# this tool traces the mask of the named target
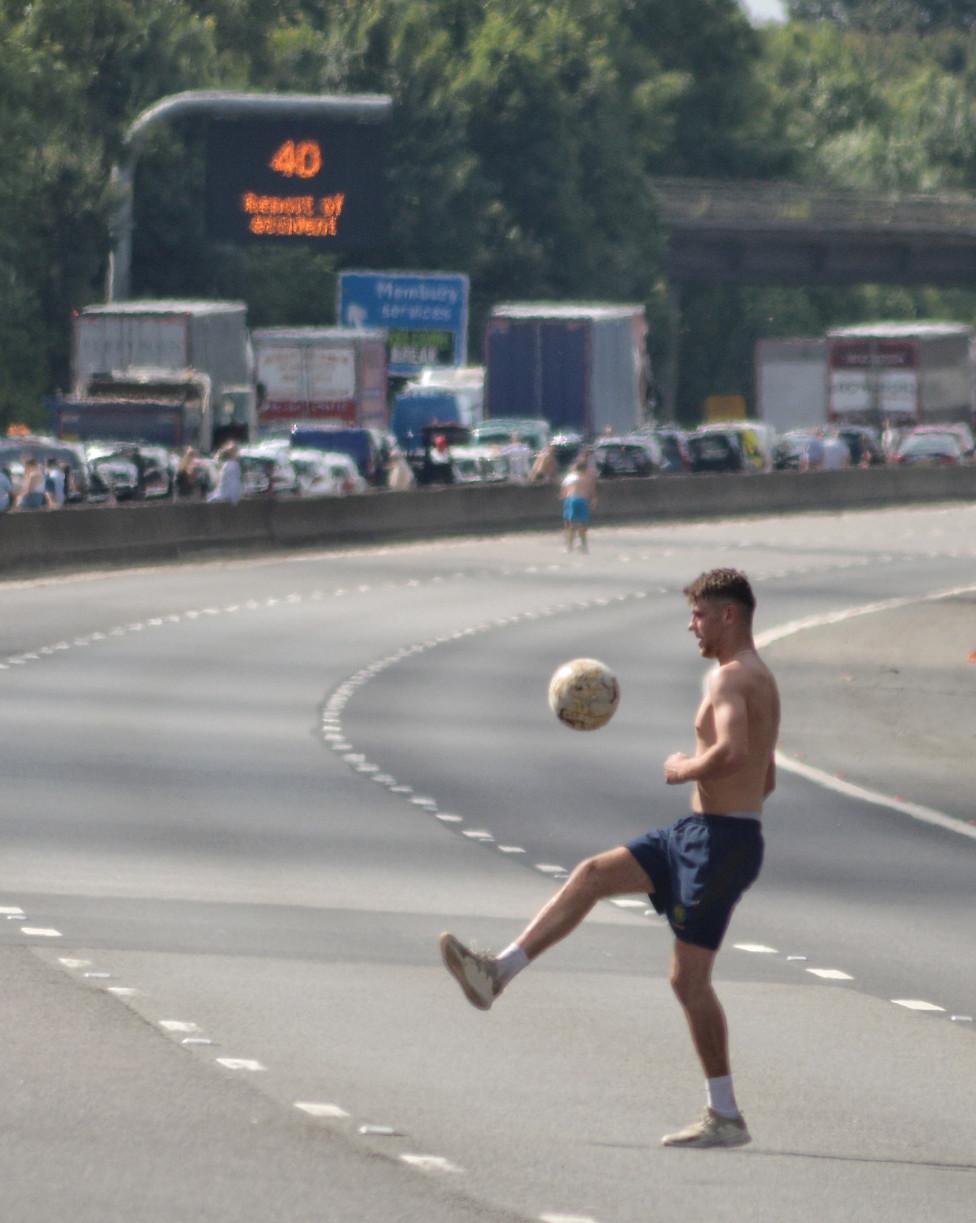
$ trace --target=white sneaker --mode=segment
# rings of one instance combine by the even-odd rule
[[[664,1136],[660,1143],[665,1146],[697,1148],[718,1147],[733,1147],[747,1144],[752,1140],[743,1117],[732,1118],[724,1117],[707,1106],[701,1120],[676,1133]]]
[[[440,937],[440,950],[446,968],[457,981],[469,1002],[478,1009],[488,1011],[502,988],[495,959],[490,954],[472,952],[451,933],[443,933]]]

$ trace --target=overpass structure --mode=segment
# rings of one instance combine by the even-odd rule
[[[958,192],[933,194],[866,193],[776,181],[720,180],[655,177],[649,183],[667,239],[665,266],[669,298],[670,342],[660,381],[664,411],[669,419],[675,418],[682,287],[700,284],[770,285],[804,287],[823,285],[890,284],[952,288],[976,288],[976,196]]]
[[[671,284],[727,283],[808,286],[877,283],[945,287],[976,286],[976,196],[960,193],[921,194],[867,193],[774,182],[654,178],[650,186],[669,237],[666,270]]]

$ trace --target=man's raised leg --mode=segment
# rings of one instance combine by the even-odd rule
[[[619,847],[583,861],[576,867],[560,889],[532,920],[517,940],[497,956],[473,952],[450,933],[441,934],[440,945],[445,965],[458,982],[469,1001],[479,1009],[488,1010],[494,999],[517,973],[550,947],[567,936],[586,916],[598,901],[611,896],[635,893],[649,894],[653,889],[650,879],[627,848]]]

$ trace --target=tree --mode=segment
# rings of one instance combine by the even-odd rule
[[[971,0],[851,0],[786,0],[786,7],[790,20],[807,22],[829,21],[844,29],[884,33],[909,30],[921,34],[942,29],[954,29],[968,31],[976,29],[976,12]]]

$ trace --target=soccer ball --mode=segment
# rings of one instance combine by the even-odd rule
[[[603,663],[594,659],[580,658],[563,663],[553,674],[548,688],[548,699],[551,710],[561,722],[575,730],[586,731],[598,729],[609,721],[619,704],[620,690],[616,675]]]

